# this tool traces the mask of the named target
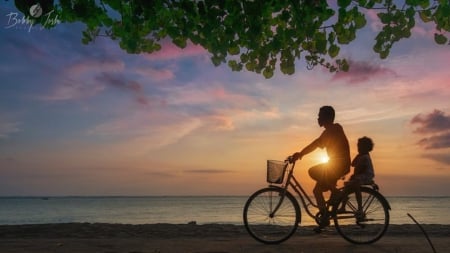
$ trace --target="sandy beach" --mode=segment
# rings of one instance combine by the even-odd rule
[[[0,252],[5,253],[45,252],[124,253],[177,253],[181,252],[194,253],[238,253],[242,252],[269,253],[281,252],[288,253],[310,253],[323,252],[346,253],[350,252],[411,253],[424,253],[433,251],[426,238],[418,226],[414,224],[408,225],[391,225],[383,238],[371,245],[354,245],[346,241],[335,232],[334,227],[330,227],[321,234],[316,234],[312,231],[312,227],[300,227],[296,234],[284,243],[277,245],[266,245],[258,242],[250,237],[243,226],[218,224],[197,225],[193,224],[154,224],[136,225],[89,223],[67,223],[63,224],[21,225],[0,225]],[[442,253],[447,252],[450,247],[450,225],[422,225],[429,236],[436,252]]]

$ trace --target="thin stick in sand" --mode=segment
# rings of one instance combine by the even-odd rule
[[[419,227],[425,236],[432,249],[434,253],[436,253],[436,251],[428,235],[421,225],[419,224],[411,214],[407,213],[407,214]]]

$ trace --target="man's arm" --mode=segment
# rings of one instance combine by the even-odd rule
[[[319,147],[320,139],[320,137],[319,137],[304,148],[299,152],[294,153],[293,158],[295,159],[293,160],[302,159],[303,156],[308,154],[312,152]]]

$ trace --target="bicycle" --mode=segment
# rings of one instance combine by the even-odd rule
[[[294,175],[295,161],[290,157],[284,161],[267,160],[267,177],[268,187],[260,189],[251,195],[244,206],[243,214],[244,224],[247,231],[256,240],[266,244],[278,244],[290,238],[296,231],[301,221],[301,211],[299,203],[295,196],[291,193],[291,189],[296,193],[306,212],[318,225],[323,218],[320,212],[313,214],[310,208],[315,207],[318,211],[318,206],[308,195]],[[378,241],[385,233],[389,224],[389,215],[390,205],[384,196],[379,192],[379,188],[374,182],[359,186],[362,198],[361,206],[359,210],[356,195],[357,189],[353,186],[345,186],[338,189],[338,194],[332,194],[330,198],[326,203],[328,221],[333,220],[335,228],[344,239],[355,244],[368,244]]]

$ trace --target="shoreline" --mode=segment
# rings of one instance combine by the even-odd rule
[[[12,225],[0,225],[0,239],[23,238],[122,238],[145,237],[168,238],[193,237],[199,236],[206,237],[212,237],[221,236],[230,237],[249,236],[244,225],[223,224],[203,224],[199,225],[194,223],[182,224],[159,223],[151,224],[127,224],[105,223],[53,223],[51,224],[34,224]],[[404,224],[400,225],[394,224],[390,224],[385,235],[392,236],[415,235],[419,236],[424,235],[418,225],[414,224]],[[450,237],[450,225],[434,224],[420,224],[429,236],[442,237]],[[299,226],[296,233],[303,235],[314,235],[313,228],[316,226]],[[330,234],[337,233],[332,225],[325,230]]]

